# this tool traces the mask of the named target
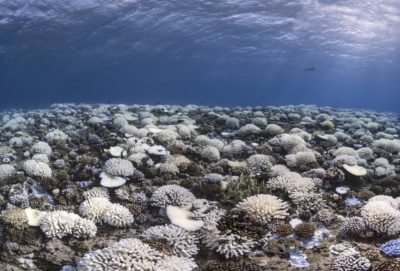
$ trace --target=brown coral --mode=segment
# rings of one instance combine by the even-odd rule
[[[294,231],[297,236],[301,238],[308,239],[312,238],[316,230],[316,229],[315,225],[308,223],[301,223],[294,228]]]
[[[400,260],[396,259],[387,259],[389,260],[384,260],[377,263],[373,265],[373,267],[372,271],[400,271]]]
[[[168,255],[172,255],[172,247],[169,245],[167,240],[165,239],[146,239],[142,240],[142,242],[147,244],[153,248],[163,253]]]
[[[205,271],[228,271],[226,270],[233,271],[262,271],[263,269],[255,264],[251,262],[247,259],[240,259],[242,260],[229,261],[225,261],[211,260],[207,261]]]
[[[232,210],[226,214],[218,221],[217,226],[218,229],[224,232],[229,232],[240,236],[244,236],[249,237],[253,239],[259,239],[263,237],[267,232],[266,227],[252,223],[246,218],[246,212],[237,210]]]

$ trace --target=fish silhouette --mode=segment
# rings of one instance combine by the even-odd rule
[[[316,67],[306,67],[308,68],[304,68],[303,71],[304,72],[314,72],[316,69]]]

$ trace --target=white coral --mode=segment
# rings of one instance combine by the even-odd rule
[[[131,176],[134,174],[135,169],[130,161],[128,160],[123,159],[119,158],[112,158],[108,160],[107,160],[104,166],[104,169],[106,173],[111,175],[114,176],[122,176],[126,177]]]
[[[172,248],[172,253],[177,256],[181,256],[190,257],[197,254],[199,250],[197,246],[199,241],[196,235],[177,226],[171,224],[167,224],[169,225],[155,226],[151,227],[147,229],[142,233],[142,237],[148,239],[165,239]]]
[[[272,163],[273,158],[271,156],[260,154],[257,154],[250,156],[246,161],[249,170],[252,175],[259,175],[263,173],[267,173],[270,171],[273,164]]]
[[[258,195],[248,197],[236,205],[236,209],[244,211],[257,221],[259,222],[266,223],[270,222],[274,220],[287,218],[288,214],[288,204],[275,196],[266,194],[256,194]]]
[[[290,172],[283,175],[272,178],[268,183],[268,186],[272,189],[276,190],[277,189],[281,189],[287,191],[288,193],[301,192],[305,193],[313,191],[316,187],[316,183],[312,178],[302,177],[302,176],[298,174],[293,172]]]
[[[64,133],[63,131],[57,129],[51,132],[47,133],[45,137],[47,141],[52,142],[63,142],[69,139],[69,136]]]
[[[24,162],[23,166],[22,166],[24,171],[29,175],[33,177],[50,178],[52,175],[52,171],[48,164],[34,160],[28,160]]]
[[[389,235],[395,235],[399,233],[400,229],[400,211],[392,207],[391,203],[384,201],[371,201],[366,204],[361,210],[361,215],[364,219],[368,227],[373,230],[379,233],[383,233]]]
[[[138,239],[132,238],[123,239],[105,248],[86,253],[78,262],[77,271],[98,271],[121,270],[139,271],[148,270],[156,270],[156,265],[165,258],[165,255],[155,249],[152,248]]]
[[[134,218],[133,216],[127,208],[119,204],[114,204],[109,205],[106,212],[104,212],[102,217],[105,223],[117,227],[125,227],[133,223],[134,222]]]
[[[103,214],[109,209],[112,204],[108,199],[109,198],[99,197],[90,197],[81,204],[79,208],[79,213],[80,215],[93,221],[96,223],[98,223],[102,222]]]
[[[82,218],[78,214],[71,213],[64,211],[53,211],[48,213],[42,218],[40,228],[45,234],[48,238],[54,238],[52,237],[62,238],[69,235],[72,235],[77,238],[85,237],[92,237],[96,235],[97,228],[91,220]]]
[[[150,199],[152,205],[159,207],[166,207],[167,205],[180,206],[188,205],[197,198],[193,195],[190,191],[185,188],[178,185],[164,185],[155,190],[153,194]]]
[[[7,164],[2,164],[4,165],[0,165],[0,180],[12,177],[13,176],[17,173],[16,172],[15,168],[11,165]]]
[[[197,266],[197,265],[192,258],[181,257],[173,256],[168,256],[163,259],[157,263],[155,270],[160,271],[190,271],[194,270]]]
[[[52,153],[52,150],[48,143],[41,141],[40,141],[36,143],[31,147],[31,152],[34,154],[44,154],[48,156]]]

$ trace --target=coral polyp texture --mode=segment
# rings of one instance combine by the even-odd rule
[[[211,271],[286,270],[335,271],[400,270],[400,175],[400,117],[395,114],[370,111],[311,106],[220,107],[164,105],[54,104],[49,109],[28,111],[12,110],[0,112],[0,270],[79,271]]]

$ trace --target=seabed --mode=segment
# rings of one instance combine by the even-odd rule
[[[125,271],[209,271],[318,270],[341,271],[400,271],[400,176],[400,119],[397,114],[355,109],[341,109],[303,105],[275,107],[222,107],[159,105],[55,104],[44,110],[10,110],[0,112],[0,270]]]

